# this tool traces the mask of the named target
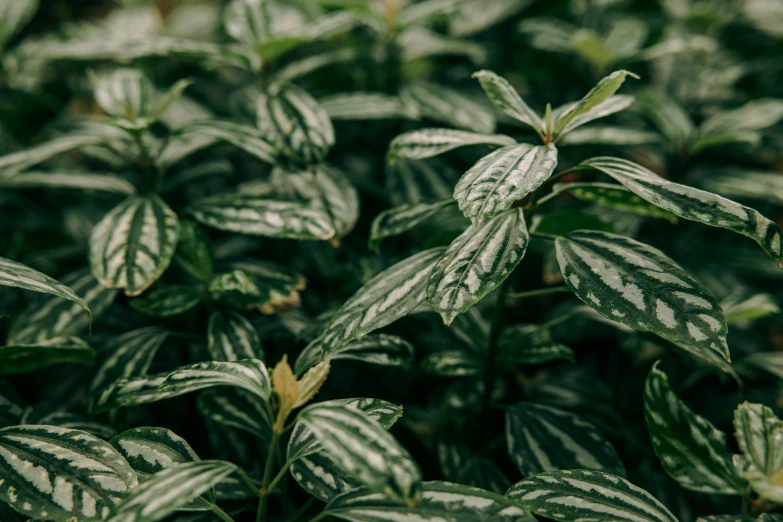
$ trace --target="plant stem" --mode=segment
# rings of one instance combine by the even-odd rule
[[[210,508],[213,513],[224,522],[235,522],[231,516],[230,516],[215,504],[210,504]]]
[[[292,463],[292,461],[286,461],[281,468],[275,477],[274,477],[266,488],[269,492],[273,491],[279,482],[285,477],[289,467]]]
[[[250,490],[255,494],[261,496],[258,487],[252,481],[243,469],[240,469],[238,473],[239,477]]]
[[[567,286],[563,285],[561,286],[553,287],[514,293],[510,293],[506,296],[510,298],[520,299],[558,293],[567,293],[571,291]]]
[[[530,232],[530,235],[533,237],[545,239],[554,241],[555,240],[559,238],[560,236],[549,234],[537,232]]]
[[[264,473],[256,517],[256,522],[264,522],[266,519],[266,515],[269,495],[271,491],[270,485],[274,484],[272,475],[277,455],[279,442],[284,431],[284,426],[287,416],[290,411],[285,408],[279,408],[277,416],[272,431],[272,435],[266,460]],[[275,478],[274,485],[279,480],[279,476],[284,475],[286,467]]]

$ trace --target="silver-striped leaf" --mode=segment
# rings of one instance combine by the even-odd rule
[[[108,443],[86,432],[52,426],[32,425],[23,425],[0,429],[0,500],[7,503],[18,512],[35,519],[64,522],[76,519],[85,522],[99,522],[105,519],[109,512],[138,482],[137,475],[121,454]]]
[[[40,0],[4,0],[0,2],[0,49],[18,33],[33,17],[39,8]]]
[[[508,136],[497,134],[481,134],[467,131],[435,128],[425,128],[403,133],[393,139],[389,146],[388,155],[388,161],[393,164],[397,158],[403,158],[419,160],[433,157],[463,146],[477,145],[509,146],[517,143],[514,139]]]
[[[167,285],[157,287],[146,293],[142,296],[129,301],[130,307],[137,311],[147,315],[158,317],[169,317],[182,314],[198,305],[202,300],[202,293],[199,288],[193,285]]]
[[[322,341],[320,337],[308,344],[300,353],[296,360],[295,367],[296,374],[301,374],[319,362],[323,359],[338,360],[353,360],[383,366],[408,366],[413,360],[413,346],[405,340],[399,337],[385,334],[370,334],[340,346],[322,354]]]
[[[267,369],[263,362],[257,359],[245,359],[231,362],[212,361],[193,364],[181,367],[169,373],[164,382],[159,386],[159,390],[165,394],[171,393],[180,395],[215,386],[235,386],[249,391],[264,401],[269,400],[271,393],[271,383]]]
[[[545,405],[523,402],[515,405],[506,412],[506,441],[509,455],[523,476],[532,476],[542,472],[569,469],[586,469],[606,472],[618,475],[625,475],[625,469],[612,445],[596,427],[575,414]]]
[[[323,351],[328,352],[338,348],[375,330],[383,327],[406,315],[422,302],[426,296],[426,281],[434,265],[446,248],[437,247],[419,253],[395,264],[374,277],[358,290],[334,315],[323,336]]]
[[[208,460],[174,465],[153,475],[143,482],[112,511],[105,522],[157,522],[205,493],[222,480],[239,469],[236,465],[229,462],[217,460]]]
[[[541,516],[565,520],[589,520],[597,522],[678,522],[676,517],[660,502],[647,492],[621,477],[598,471],[578,470],[563,470],[543,473],[525,479],[510,488],[506,496],[518,502],[524,509]]]
[[[509,83],[506,79],[489,70],[481,70],[472,75],[473,78],[477,78],[482,88],[491,102],[499,109],[507,115],[528,125],[540,132],[544,130],[542,118],[525,103],[514,88]]]
[[[408,98],[414,102],[422,116],[436,121],[446,123],[458,128],[478,133],[491,133],[495,131],[496,120],[491,108],[477,103],[470,98],[458,91],[434,84],[422,82],[418,82],[406,86],[401,96]]]
[[[90,264],[93,275],[106,287],[123,289],[128,296],[139,295],[159,278],[168,267],[174,254],[179,234],[179,224],[176,214],[156,195],[142,197],[131,197],[110,211],[94,228],[90,237]]]
[[[0,375],[17,374],[30,372],[53,365],[66,363],[83,364],[89,364],[93,361],[95,354],[94,350],[79,337],[57,337],[51,339],[25,344],[12,344],[0,347]]]
[[[458,36],[469,36],[489,28],[513,16],[533,3],[533,0],[486,0],[480,3],[466,2],[461,2],[456,13],[449,19],[449,33]]]
[[[633,104],[635,99],[633,96],[623,95],[615,95],[610,97],[584,113],[571,120],[561,133],[557,141],[565,135],[570,136],[572,130],[594,120],[599,119],[623,110]],[[554,119],[556,120],[577,106],[580,102],[570,102],[553,110],[552,114]]]
[[[324,513],[336,518],[353,522],[531,522],[536,520],[524,511],[516,501],[486,490],[460,484],[433,481],[423,483],[421,490],[421,499],[415,507],[405,506],[381,494],[365,489],[360,489],[347,492],[333,499],[324,509]]]
[[[262,347],[261,341],[257,332],[251,323],[242,315],[233,311],[216,311],[210,314],[208,322],[208,349],[211,359],[217,361],[234,361],[244,359],[255,359],[266,360]]]
[[[581,163],[580,167],[594,168],[608,175],[645,200],[686,219],[721,228],[725,228],[754,239],[771,257],[780,263],[783,262],[783,238],[777,225],[753,209],[711,193],[669,181],[635,163],[623,159],[607,157],[596,157]]]
[[[697,136],[690,145],[690,149],[694,154],[706,148],[734,142],[746,142],[756,146],[761,140],[761,135],[758,131],[776,124],[783,118],[783,100],[772,98],[763,98],[753,100],[738,108],[719,112],[708,118],[700,125]]]
[[[479,302],[490,292],[499,286],[508,277],[524,256],[529,241],[529,237],[522,208],[514,208],[506,211],[484,222],[477,228],[470,227],[454,240],[432,269],[427,282],[426,291],[430,303],[443,319],[446,325],[450,325],[457,314],[464,312]]]
[[[667,375],[659,369],[655,364],[647,378],[644,391],[644,412],[653,448],[665,471],[683,487],[692,490],[706,493],[742,495],[744,488],[743,481],[734,469],[727,451],[725,434],[717,429],[706,419],[696,414],[671,391]]]
[[[741,451],[747,461],[747,467],[744,471],[744,476],[753,488],[763,497],[776,502],[783,502],[783,487],[779,478],[783,469],[783,446],[780,441],[783,440],[783,423],[772,410],[764,405],[744,402],[735,409],[734,420],[735,434]]]
[[[444,377],[461,377],[479,374],[484,371],[484,360],[473,353],[462,349],[447,349],[434,352],[425,357],[420,364],[422,371],[434,375]]]
[[[336,168],[326,165],[319,165],[314,174],[314,192],[311,204],[314,208],[320,210],[330,218],[331,227],[334,231],[333,243],[348,234],[354,227],[359,217],[359,198],[357,190],[344,174]]]
[[[63,298],[75,303],[87,313],[90,320],[92,320],[92,313],[87,303],[70,288],[50,277],[40,272],[20,263],[4,258],[0,258],[0,286],[4,286],[15,287],[36,292],[48,294]]]
[[[123,407],[140,405],[155,402],[177,396],[178,392],[161,392],[158,387],[165,381],[167,374],[157,374],[155,375],[133,377],[116,381],[111,385],[102,389],[95,402],[92,410],[96,413],[100,413]]]
[[[317,404],[303,410],[298,418],[312,433],[325,452],[330,455],[342,470],[369,488],[397,501],[415,505],[420,497],[421,481],[421,471],[406,449],[402,446],[375,420],[366,414],[349,407]]]
[[[141,482],[154,474],[177,464],[199,461],[199,457],[185,440],[168,429],[160,427],[140,427],[125,431],[112,438],[109,443],[120,452],[135,471]]]
[[[427,203],[421,203],[407,204],[383,211],[374,218],[371,227],[369,243],[370,248],[377,249],[382,239],[399,235],[415,227],[437,213],[443,208],[455,202],[451,199]]]
[[[537,189],[551,176],[557,164],[557,148],[552,144],[535,146],[527,144],[521,144],[502,148],[482,158],[463,175],[455,187],[453,196],[463,214],[477,226],[492,217],[509,208],[514,202],[523,198]]]
[[[262,134],[273,147],[289,158],[309,164],[317,163],[323,160],[335,142],[334,131],[328,115],[315,99],[305,91],[292,85],[287,85],[274,94],[260,93],[257,104],[257,124]]]
[[[7,189],[27,189],[31,188],[56,189],[78,189],[91,192],[98,191],[126,195],[134,195],[136,191],[135,187],[125,179],[115,175],[78,171],[57,170],[53,172],[39,172],[27,171],[0,177],[0,187]]]
[[[722,311],[714,297],[697,281],[672,260],[656,249],[626,237],[597,231],[576,231],[555,241],[557,259],[565,283],[583,302],[607,318],[627,325],[637,330],[651,332],[673,342],[713,350],[729,361],[729,352],[726,339],[728,329]]]
[[[30,304],[12,321],[9,331],[9,341],[21,344],[46,340],[52,338],[79,334],[89,327],[90,319],[78,304],[58,296],[43,295],[31,300]],[[62,278],[62,284],[72,289],[75,294],[83,296],[86,304],[97,319],[113,302],[117,294],[117,290],[107,289],[92,276],[86,267],[70,273]]]
[[[38,145],[26,148],[20,151],[0,156],[0,172],[6,175],[20,172],[30,167],[46,161],[63,153],[100,144],[105,141],[106,137],[86,134],[77,134],[58,137]]]
[[[621,86],[628,75],[638,79],[638,76],[625,70],[620,70],[612,73],[601,80],[572,108],[557,118],[554,128],[554,135],[558,136],[582,124],[601,116],[593,116],[585,118],[590,112],[595,110],[604,103],[608,101]],[[605,112],[602,108],[601,112]]]
[[[562,144],[573,145],[599,145],[630,146],[654,144],[658,144],[662,141],[660,135],[654,132],[646,131],[628,127],[614,126],[601,126],[596,125],[571,131],[558,142]]]
[[[271,439],[272,431],[272,424],[265,409],[255,396],[241,389],[233,388],[224,388],[213,390],[209,390],[199,394],[197,400],[197,406],[202,416],[209,418],[217,425],[230,427],[246,432],[267,444]]]
[[[270,2],[263,0],[232,0],[226,7],[223,14],[223,24],[227,34],[233,38],[249,47],[254,48],[265,40],[269,39],[272,33],[270,25],[272,21],[269,12]]]
[[[211,246],[207,235],[196,222],[188,219],[180,220],[180,234],[173,261],[182,269],[198,281],[209,282],[213,274],[213,264]]]
[[[419,119],[417,111],[410,107],[398,97],[379,93],[359,92],[335,94],[318,100],[321,106],[332,120],[368,120],[391,119]]]
[[[262,134],[261,130],[252,126],[230,121],[212,119],[204,121],[193,122],[179,132],[190,146],[185,148],[186,152],[194,148],[199,149],[211,145],[215,140],[223,141],[243,150],[265,163],[274,164],[278,155],[276,148],[267,141],[268,137]],[[175,142],[164,149],[158,161],[161,165],[169,166],[183,155],[182,144]]]
[[[577,183],[555,184],[552,191],[552,195],[568,192],[578,199],[598,205],[648,217],[660,218],[665,219],[673,223],[677,222],[678,216],[649,202],[620,185],[597,182],[579,182]]]

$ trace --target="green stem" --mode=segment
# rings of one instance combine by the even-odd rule
[[[560,286],[535,290],[526,291],[522,292],[510,293],[508,295],[509,298],[521,299],[533,297],[558,293],[567,293],[571,291],[566,285]]]
[[[545,239],[554,241],[555,240],[562,236],[560,236],[549,234],[537,232],[529,232],[532,237]]]
[[[243,469],[240,469],[238,472],[239,477],[248,488],[256,495],[261,495],[257,486],[249,477]]]
[[[276,476],[272,479],[270,483],[265,489],[269,492],[273,491],[279,482],[287,475],[288,469],[294,461],[289,460],[284,463],[279,471]]]
[[[308,522],[317,522],[328,516],[326,513],[322,512],[315,517],[309,520],[311,521]]]
[[[265,469],[262,486],[260,493],[260,497],[257,510],[256,522],[261,522],[265,521],[269,495],[269,486],[271,482],[274,463],[277,451],[277,447],[280,441],[281,433],[273,428],[273,432],[265,465]]]
[[[215,504],[210,504],[210,508],[213,513],[224,522],[235,522],[231,516],[230,516]]]

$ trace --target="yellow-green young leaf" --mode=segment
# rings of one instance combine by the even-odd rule
[[[154,474],[131,492],[110,514],[105,522],[137,522],[158,521],[202,495],[222,480],[239,469],[236,465],[229,462],[216,460],[201,461],[179,464]]]
[[[713,296],[697,281],[659,250],[626,237],[597,231],[576,231],[555,241],[557,260],[565,283],[582,301],[607,318],[627,325],[637,330],[651,332],[673,342],[716,351],[726,359],[730,359],[726,336],[728,330],[723,313]]]
[[[15,287],[41,293],[49,294],[66,299],[76,304],[87,313],[90,320],[92,319],[92,314],[86,301],[80,297],[70,288],[50,277],[27,266],[5,258],[0,258],[0,286],[4,286]]]
[[[53,172],[36,172],[26,171],[0,177],[0,187],[10,189],[46,188],[57,189],[78,189],[88,191],[99,191],[127,195],[134,195],[137,191],[132,184],[123,178],[112,174],[103,174],[78,171],[58,170]]]
[[[420,497],[421,481],[421,472],[406,449],[402,446],[373,418],[352,408],[343,406],[326,406],[318,404],[302,410],[298,418],[313,434],[325,452],[330,455],[342,470],[372,490],[383,494],[392,499],[414,506]]]
[[[558,151],[553,144],[534,146],[526,144],[521,144],[502,148],[482,158],[463,175],[455,187],[453,195],[464,215],[477,226],[492,217],[509,208],[514,202],[523,198],[537,189],[551,176],[557,164]]]
[[[495,129],[496,121],[492,111],[486,107],[477,103],[470,98],[455,90],[446,88],[435,84],[421,82],[406,86],[402,96],[406,96],[416,104],[422,116],[432,120],[445,123],[461,129],[479,133],[492,133]]]
[[[14,319],[10,326],[9,341],[20,344],[43,341],[52,338],[79,334],[89,327],[90,319],[79,304],[55,295],[41,295],[31,300],[30,304]],[[62,284],[72,289],[75,294],[84,296],[84,300],[94,317],[99,316],[113,303],[118,291],[104,288],[90,273],[86,267],[70,273],[62,278]]]
[[[245,432],[260,439],[264,443],[268,444],[272,435],[272,423],[265,409],[255,396],[241,389],[235,388],[222,388],[213,390],[208,390],[199,394],[197,400],[197,406],[201,415],[210,419],[217,425],[231,427]]]
[[[434,266],[427,282],[426,292],[430,303],[448,326],[457,314],[464,312],[477,303],[503,282],[520,262],[526,251],[529,239],[522,208],[515,208],[502,213],[485,222],[477,229],[470,227],[451,243],[447,250]]]
[[[745,477],[754,489],[765,498],[778,502],[783,501],[783,485],[780,480],[781,472],[783,468],[783,424],[771,409],[760,404],[744,402],[736,409],[734,417],[734,425],[736,432],[736,436],[740,449],[748,462],[748,466],[744,473]]]
[[[257,124],[263,136],[270,142],[273,147],[289,158],[309,164],[317,163],[324,159],[334,143],[334,131],[328,115],[315,99],[305,91],[292,85],[286,85],[279,92],[272,94],[263,93],[259,95],[257,107]]]
[[[108,443],[86,432],[52,426],[36,425],[23,425],[0,429],[0,499],[22,514],[33,519],[61,522],[76,520],[87,522],[99,522],[104,520],[110,511],[138,482],[136,474],[120,453]]]
[[[556,471],[566,469],[587,469],[601,471],[618,475],[625,475],[625,469],[611,444],[595,426],[572,413],[544,405],[522,402],[506,411],[506,439],[509,455],[524,477],[547,471]]]
[[[426,128],[404,133],[393,139],[389,146],[388,155],[388,161],[393,164],[397,158],[404,158],[418,160],[433,157],[460,147],[472,145],[484,145],[507,146],[517,143],[513,138],[498,134],[481,134],[467,131],[435,128]]]
[[[597,157],[581,163],[581,167],[594,168],[612,177],[632,192],[651,203],[683,218],[716,227],[728,229],[753,239],[776,261],[781,262],[783,255],[783,238],[777,225],[756,211],[715,194],[672,182],[658,176],[644,167],[623,159],[607,157]]]
[[[330,361],[326,359],[307,370],[302,377],[298,379],[297,384],[298,391],[297,400],[293,407],[296,408],[303,406],[312,400],[318,392],[328,377],[330,369]]]
[[[581,183],[557,184],[553,187],[552,195],[569,192],[578,199],[599,205],[624,211],[643,216],[665,219],[675,223],[678,219],[676,215],[646,201],[624,187],[608,183],[592,182],[579,182]]]
[[[168,285],[158,287],[148,292],[143,296],[130,300],[129,305],[135,310],[144,314],[157,317],[168,317],[182,314],[196,306],[202,301],[202,294],[198,287],[191,285]]]
[[[388,268],[369,281],[352,296],[334,315],[323,336],[323,350],[327,353],[363,336],[372,331],[387,325],[406,315],[426,298],[426,282],[433,267],[446,248],[438,247],[414,255]]]
[[[587,120],[567,128],[568,124],[577,117],[585,114],[594,109],[612,97],[622,84],[628,75],[638,79],[638,76],[625,70],[620,70],[612,73],[608,76],[604,78],[570,110],[558,118],[555,124],[554,134],[559,135],[582,123],[586,123]],[[591,117],[590,120],[595,119]]]
[[[16,374],[29,372],[57,364],[65,363],[88,364],[92,362],[95,354],[92,348],[83,341],[77,337],[57,337],[55,338],[27,344],[13,344],[0,347],[0,375]]]
[[[179,224],[176,214],[156,195],[144,197],[131,197],[110,211],[94,228],[90,237],[90,264],[93,275],[106,287],[124,289],[126,294],[132,296],[139,295],[160,277],[168,267],[174,254],[179,234]]]
[[[707,493],[742,495],[744,489],[742,480],[733,467],[726,448],[726,436],[712,425],[708,420],[696,414],[671,391],[667,375],[657,368],[657,362],[646,379],[644,394],[644,410],[649,433],[653,447],[665,471],[683,487],[692,490]]]
[[[370,334],[322,354],[322,337],[315,339],[302,350],[297,358],[295,365],[296,374],[302,374],[309,368],[321,361],[322,355],[324,360],[354,360],[382,366],[408,366],[413,360],[413,346],[402,338],[385,334]]]
[[[232,362],[211,361],[184,366],[169,373],[164,382],[159,386],[159,390],[165,394],[171,393],[180,395],[215,386],[233,386],[245,389],[265,401],[269,399],[271,392],[271,385],[269,375],[266,367],[262,361],[255,359],[246,359]]]
[[[190,214],[198,221],[213,228],[246,234],[277,238],[326,240],[332,239],[336,233],[329,214],[305,202],[275,200],[262,197],[237,194],[228,194],[206,198],[195,202],[189,209]]]
[[[678,522],[676,517],[661,503],[646,491],[634,485],[621,477],[598,471],[576,470],[564,470],[543,473],[525,479],[510,488],[505,496],[515,501],[528,511],[545,517],[566,520],[591,520],[597,522]]]
[[[398,97],[379,93],[359,92],[342,93],[319,99],[318,102],[332,120],[369,120],[392,119],[418,119],[418,114]]]
[[[209,146],[216,140],[223,141],[235,146],[254,156],[264,162],[271,164],[275,163],[278,152],[267,140],[268,138],[256,127],[230,121],[216,120],[207,120],[190,124],[180,131],[182,136],[187,138],[184,144],[178,142],[179,148],[173,148],[171,144],[163,152],[162,157],[158,160],[159,164],[169,166],[183,156],[184,152]]]
[[[180,221],[180,235],[174,257],[174,262],[191,276],[200,281],[208,282],[211,278],[213,273],[213,263],[210,243],[208,238],[204,232],[197,223],[191,220],[186,219]]]
[[[364,488],[348,491],[335,498],[324,507],[324,512],[335,518],[356,522],[387,522],[392,520],[402,522],[484,522],[533,522],[535,519],[524,511],[516,501],[486,490],[464,485],[445,482],[426,482],[422,485],[420,502],[414,507],[407,506]]]
[[[370,247],[376,249],[378,248],[382,239],[395,236],[403,233],[413,228],[437,213],[443,208],[453,203],[452,199],[428,203],[418,203],[399,206],[382,212],[376,216],[372,223],[369,242]]]
[[[509,116],[518,120],[530,126],[537,131],[543,131],[542,118],[530,108],[522,99],[514,88],[504,78],[489,70],[482,70],[473,74],[472,77],[477,78],[490,101],[499,109]]]
[[[28,23],[32,19],[39,7],[39,0],[2,0],[0,3],[0,49]]]
[[[210,314],[208,324],[208,349],[211,359],[217,361],[233,361],[252,358],[264,360],[265,358],[260,339],[257,332],[251,323],[243,316],[236,312],[230,311],[216,311]]]

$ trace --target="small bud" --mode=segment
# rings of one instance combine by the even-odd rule
[[[310,368],[302,377],[298,382],[298,399],[293,407],[296,408],[302,406],[311,400],[318,392],[328,376],[330,368],[330,361],[327,359]]]
[[[274,368],[271,377],[273,387],[280,400],[281,410],[290,411],[296,404],[299,392],[296,378],[287,360],[287,356],[284,355]]]

